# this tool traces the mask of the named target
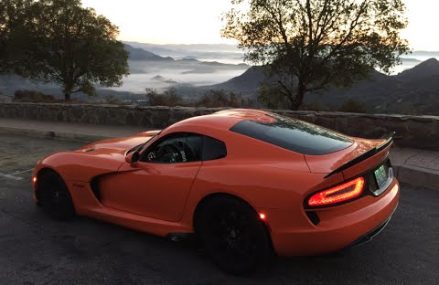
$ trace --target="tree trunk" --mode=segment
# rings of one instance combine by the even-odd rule
[[[299,81],[297,89],[297,93],[294,101],[292,104],[291,109],[294,110],[298,110],[301,106],[303,102],[304,96],[306,92],[306,87],[304,83]]]
[[[65,102],[69,102],[71,99],[71,93],[70,92],[66,92],[64,93],[65,101]]]
[[[63,90],[65,102],[69,102],[71,100],[71,96],[73,88],[72,84],[66,83],[64,83]]]

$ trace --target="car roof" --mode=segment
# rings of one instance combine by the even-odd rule
[[[270,116],[270,113],[262,110],[250,109],[226,109],[228,110],[223,110],[207,115],[199,116],[187,119],[176,123],[168,128],[169,130],[175,128],[195,126],[202,126],[208,128],[220,129],[224,130],[228,130],[241,121],[246,120],[261,121],[266,122],[274,119]]]

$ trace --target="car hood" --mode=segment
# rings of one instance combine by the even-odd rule
[[[325,174],[330,173],[345,164],[364,154],[374,148],[376,148],[383,144],[387,140],[383,139],[373,140],[356,138],[352,138],[353,142],[352,145],[347,148],[333,153],[322,155],[304,155],[311,172],[316,173],[323,173]]]
[[[139,133],[132,136],[119,138],[115,138],[98,141],[84,146],[77,151],[81,152],[99,152],[97,153],[108,152],[124,153],[128,150],[136,146],[146,142],[161,132],[158,129],[153,131],[148,131]]]

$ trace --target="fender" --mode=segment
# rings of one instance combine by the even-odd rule
[[[42,160],[36,167],[34,173],[37,174],[42,168],[50,168],[55,170],[66,181],[75,181],[89,183],[94,177],[109,173],[117,172],[124,162],[124,154],[122,151],[118,153],[113,150],[110,152],[105,149],[98,149],[93,151],[85,152],[78,151],[74,152],[62,152],[51,155]]]

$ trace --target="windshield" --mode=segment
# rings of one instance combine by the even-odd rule
[[[348,137],[334,131],[306,122],[273,114],[269,114],[269,120],[265,121],[243,120],[231,128],[231,131],[245,135],[295,152],[310,155],[322,155],[338,151],[349,147],[353,142]]]
[[[152,136],[151,137],[151,138],[146,141],[145,142],[135,146],[130,149],[125,153],[128,154],[134,151],[141,151],[144,146],[149,142],[150,142],[156,137],[163,132],[161,131],[163,130],[159,131]]]

